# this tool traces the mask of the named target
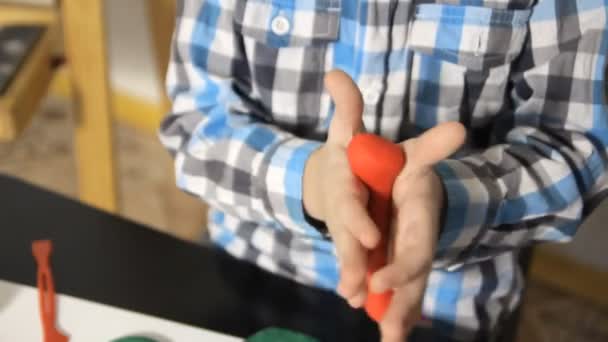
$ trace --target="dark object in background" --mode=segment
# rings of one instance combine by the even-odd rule
[[[22,65],[24,64],[28,56],[44,31],[44,27],[40,26],[0,26],[0,97],[6,92],[10,84],[17,74]]]

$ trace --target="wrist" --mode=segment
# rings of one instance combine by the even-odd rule
[[[323,147],[320,148],[312,153],[306,163],[303,178],[303,197],[302,197],[304,209],[308,215],[317,220],[324,221],[323,216],[322,203],[320,199],[320,161]]]

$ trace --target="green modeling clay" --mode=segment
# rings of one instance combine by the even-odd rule
[[[157,342],[157,341],[146,337],[132,336],[128,337],[117,339],[110,342]]]
[[[269,328],[259,332],[252,336],[247,339],[246,342],[320,342],[313,338],[300,333],[295,332],[288,330],[276,328]]]

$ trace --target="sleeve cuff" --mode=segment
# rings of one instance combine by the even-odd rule
[[[438,268],[456,269],[464,264],[472,254],[480,237],[483,233],[484,227],[490,226],[493,220],[490,214],[500,201],[491,197],[484,179],[480,178],[469,165],[457,160],[445,160],[435,165],[435,171],[442,181],[445,196],[444,203],[443,221],[439,236],[435,259],[433,267]]]
[[[297,138],[290,138],[279,145],[267,161],[268,165],[264,177],[268,209],[275,220],[279,222],[283,227],[301,234],[318,237],[322,237],[322,233],[309,223],[304,212],[302,195],[303,189],[303,176],[306,163],[312,153],[320,147],[323,143]]]

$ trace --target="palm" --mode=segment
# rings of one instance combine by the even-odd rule
[[[435,250],[443,201],[443,191],[441,182],[431,166],[448,157],[461,145],[464,139],[464,130],[459,123],[448,123],[437,126],[421,136],[401,143],[408,158],[407,164],[396,180],[393,191],[394,212],[393,217],[389,265],[375,274],[372,286],[378,290],[395,289],[393,300],[381,325],[384,341],[403,341],[404,334],[419,320],[422,301]]]
[[[442,191],[440,182],[435,174],[430,170],[411,173],[405,172],[399,180],[394,195],[394,203],[396,210],[393,226],[394,227],[393,250],[401,249],[410,251],[407,258],[409,273],[417,273],[429,268],[432,255],[434,251],[439,221],[441,206],[439,195]],[[395,245],[398,241],[399,246]]]

